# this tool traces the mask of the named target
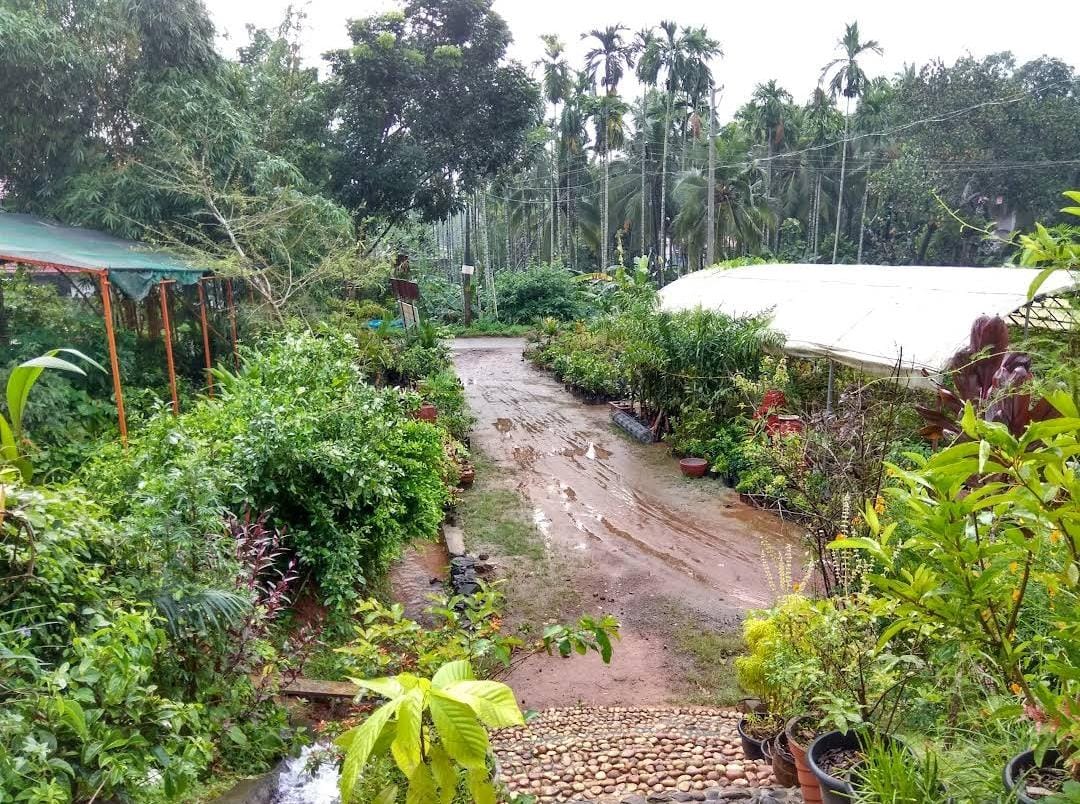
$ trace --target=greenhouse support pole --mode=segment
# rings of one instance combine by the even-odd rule
[[[832,412],[833,391],[834,379],[834,362],[830,358],[829,363],[827,386],[826,414],[831,416]]]
[[[159,284],[159,297],[161,312],[162,330],[164,341],[170,390],[174,415],[179,415],[179,403],[173,351],[173,343],[168,301],[168,285],[174,280],[161,280]]]
[[[98,273],[100,290],[103,304],[103,314],[107,338],[113,387],[116,404],[121,441],[126,449],[127,443],[127,425],[120,374],[111,300],[111,287],[106,270]]]
[[[202,278],[200,278],[197,284],[200,308],[200,314],[204,352],[207,383],[208,385],[208,396],[212,399],[214,395],[214,388],[212,370],[212,359],[210,347],[208,321],[206,311],[206,295]]]
[[[226,298],[229,314],[231,332],[232,348],[234,367],[239,369],[238,343],[238,336],[236,312],[233,290],[232,279],[225,279]]]

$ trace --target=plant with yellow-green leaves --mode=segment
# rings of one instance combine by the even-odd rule
[[[450,804],[464,778],[472,801],[478,804],[495,804],[498,794],[491,778],[490,747],[487,729],[524,724],[524,719],[510,688],[499,682],[476,679],[467,660],[444,663],[430,679],[406,673],[386,678],[352,680],[360,687],[388,699],[361,724],[340,737],[337,744],[346,750],[340,781],[342,802],[351,802],[357,784],[369,761],[388,752],[408,783],[406,801],[410,804]],[[394,784],[381,791],[378,801],[394,802],[399,792]]]

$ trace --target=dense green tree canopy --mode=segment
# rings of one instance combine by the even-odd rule
[[[491,0],[411,0],[402,11],[352,21],[349,32],[354,46],[328,54],[332,70],[338,156],[334,168],[333,186],[343,202],[362,216],[384,216],[397,220],[412,210],[428,221],[445,218],[457,205],[460,191],[472,189],[514,161],[523,148],[526,134],[539,120],[539,90],[520,65],[504,60],[511,37],[506,23],[491,10]]]

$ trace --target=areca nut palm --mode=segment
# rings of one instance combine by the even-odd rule
[[[852,98],[859,97],[864,91],[869,80],[856,59],[869,51],[880,55],[884,50],[876,40],[861,41],[857,20],[846,25],[844,37],[838,42],[838,47],[843,51],[843,55],[829,62],[823,69],[821,75],[821,83],[828,77],[828,86],[831,96],[835,99],[842,94],[845,99],[844,138],[842,145],[842,156],[837,205],[832,263],[836,262],[837,258],[846,167],[846,159],[850,128],[850,103]]]

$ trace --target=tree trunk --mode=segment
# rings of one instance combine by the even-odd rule
[[[707,199],[706,265],[712,266],[715,262],[715,215],[716,211],[715,198],[715,166],[714,125],[716,92],[713,86],[710,97],[709,120],[707,140],[708,158]]]
[[[668,156],[669,134],[672,102],[672,94],[669,90],[665,111],[662,155],[661,174],[660,247],[659,284],[662,288],[665,283],[665,270],[668,251],[667,246],[666,197],[667,176],[666,171]]]
[[[842,157],[840,178],[837,202],[837,208],[832,263],[835,264],[837,260],[839,237],[841,225],[841,215],[843,200],[846,166],[846,155],[848,146],[850,97],[846,96],[844,137],[842,144]]]
[[[816,262],[819,254],[819,235],[820,213],[821,194],[822,184],[822,174],[818,171],[816,179],[814,202],[813,207],[812,252],[814,261]]]
[[[601,234],[603,245],[602,251],[603,255],[602,263],[599,270],[606,272],[610,263],[608,254],[610,226],[609,223],[609,202],[610,198],[609,189],[609,154],[605,145],[603,165],[603,206],[602,229]]]
[[[641,236],[641,256],[646,256],[646,177],[647,111],[647,92],[642,95],[642,121],[640,135],[642,140],[641,147],[641,214],[640,218]]]
[[[509,193],[506,194],[504,208],[505,236],[505,269],[512,269],[511,236],[510,214],[509,209]]]
[[[862,204],[859,239],[858,244],[857,263],[862,264],[864,238],[866,223],[866,219],[869,188],[869,167],[868,165],[864,189],[864,194]]]
[[[554,168],[552,184],[552,207],[550,241],[550,261],[554,263],[556,255],[556,243],[558,208],[559,174],[559,163],[558,140],[556,133],[557,115],[558,104],[554,104],[555,110],[552,123]]]

